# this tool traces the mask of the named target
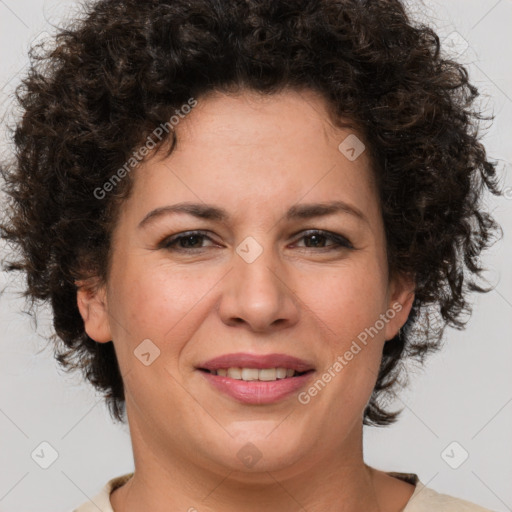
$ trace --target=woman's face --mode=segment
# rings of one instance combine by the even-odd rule
[[[113,239],[112,264],[107,286],[91,296],[80,290],[78,298],[88,335],[99,342],[113,341],[124,380],[128,416],[136,461],[147,454],[165,465],[171,460],[245,472],[299,470],[317,463],[343,459],[348,464],[361,461],[360,440],[363,412],[375,385],[384,342],[393,337],[406,320],[413,300],[412,284],[405,280],[388,282],[385,235],[368,153],[353,131],[331,126],[323,100],[312,92],[287,92],[264,98],[250,91],[237,96],[217,94],[201,100],[176,127],[178,145],[169,158],[151,158],[136,172],[133,192],[123,205]],[[283,368],[292,370],[298,359],[303,362],[295,370],[310,371],[302,376],[283,378]],[[183,203],[198,205],[186,212],[170,210]],[[219,369],[218,375],[207,373],[206,368]],[[337,202],[338,210],[325,208]]]

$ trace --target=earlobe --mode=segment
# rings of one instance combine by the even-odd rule
[[[78,286],[77,295],[77,306],[84,322],[84,328],[89,337],[94,340],[101,343],[105,343],[112,340],[108,315],[106,291],[105,287],[95,288],[89,286],[83,281],[77,281],[76,284]]]
[[[402,275],[393,280],[388,307],[388,311],[386,314],[390,319],[386,326],[385,340],[389,340],[395,337],[399,330],[406,322],[413,304],[415,296],[415,282],[413,277]]]

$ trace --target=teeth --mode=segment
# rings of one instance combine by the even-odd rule
[[[242,375],[241,370],[240,368],[229,368],[227,371],[227,376],[234,379],[240,380],[242,379]]]
[[[250,381],[272,381],[292,377],[296,374],[295,370],[283,368],[270,368],[260,369],[248,368],[230,367],[232,368],[224,369],[212,370],[211,373],[216,375],[223,376],[239,380]]]
[[[276,371],[276,375],[277,379],[282,379],[286,378],[286,373],[287,373],[285,368],[277,368]]]
[[[241,379],[245,381],[251,381],[258,380],[259,376],[259,372],[258,369],[254,369],[244,368],[241,371]]]
[[[269,368],[271,369],[260,369],[258,373],[259,379],[259,380],[266,381],[272,381],[277,380],[277,369],[273,368]]]

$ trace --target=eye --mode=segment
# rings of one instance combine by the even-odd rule
[[[306,248],[315,248],[331,250],[339,250],[343,248],[353,248],[352,244],[345,237],[330,232],[319,230],[310,230],[305,232],[299,240],[310,240],[312,246],[306,246]],[[332,244],[325,246],[325,241],[331,241]]]
[[[170,251],[187,252],[194,252],[206,248],[202,243],[206,240],[214,241],[204,232],[200,231],[191,231],[165,238],[157,247]],[[303,234],[299,240],[309,240],[310,245],[305,245],[305,249],[313,249],[336,250],[353,248],[349,240],[342,236],[330,232],[319,230],[309,230]],[[329,245],[324,244],[330,241]]]
[[[204,232],[198,231],[192,231],[170,237],[165,239],[159,244],[159,248],[170,250],[181,251],[186,252],[204,248],[201,243],[204,239],[212,240]]]

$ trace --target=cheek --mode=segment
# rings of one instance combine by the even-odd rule
[[[179,269],[162,264],[153,265],[142,263],[136,266],[128,264],[122,270],[112,273],[111,286],[112,291],[109,295],[110,312],[114,321],[113,334],[118,333],[118,339],[129,337],[129,346],[136,345],[148,337],[161,347],[169,338],[175,340],[173,344],[178,350],[180,338],[186,341],[188,331],[194,329],[192,319],[196,318],[201,309],[198,305],[218,279],[212,274],[200,270],[196,276],[191,269]]]
[[[320,383],[310,389],[313,408],[328,409],[327,416],[332,423],[348,425],[362,414],[373,389],[378,373],[385,336],[384,331],[379,320],[386,307],[385,278],[378,260],[369,258],[356,263],[341,266],[319,279],[311,276],[303,280],[300,289],[304,301],[313,313],[313,329],[321,329],[324,333],[321,337],[324,367],[318,376],[326,385]]]
[[[321,275],[312,273],[308,274],[301,280],[301,284],[297,293],[309,310],[311,310],[329,334],[329,338],[333,338],[337,349],[341,350],[361,333],[375,324],[380,314],[385,311],[386,303],[385,287],[384,280],[378,263],[366,260],[356,264],[349,264],[339,267]]]

